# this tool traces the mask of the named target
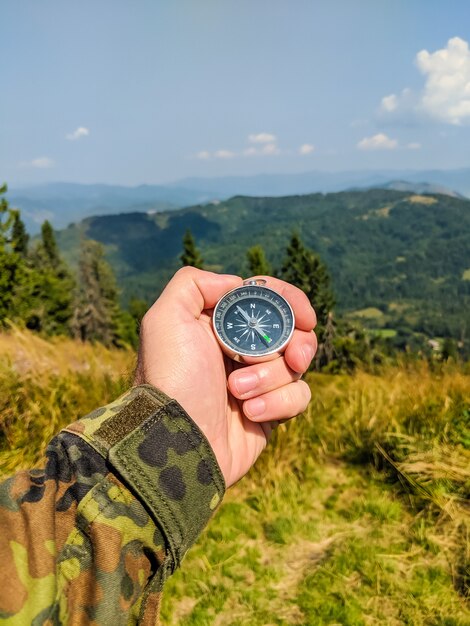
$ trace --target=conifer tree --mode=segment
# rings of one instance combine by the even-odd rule
[[[21,300],[23,308],[21,316],[28,328],[49,334],[66,334],[70,332],[69,325],[72,314],[72,302],[74,286],[74,280],[68,268],[60,255],[52,226],[46,220],[41,227],[41,240],[31,253],[28,260],[26,278],[22,289]]]
[[[9,204],[5,197],[1,197],[7,192],[7,185],[3,184],[0,188],[0,249],[3,249],[9,241],[10,230],[13,224],[14,218],[14,211],[10,209]]]
[[[83,240],[81,244],[78,274],[78,282],[75,299],[72,323],[72,334],[83,341],[98,341],[108,345],[120,345],[124,343],[137,344],[137,337],[135,323],[131,315],[122,311],[119,305],[119,294],[113,272],[111,268],[104,258],[104,249],[98,242],[90,240]]]
[[[248,249],[247,253],[247,257],[250,275],[254,276],[263,275],[272,275],[272,269],[269,263],[266,258],[264,250],[262,246],[258,244]]]
[[[10,208],[6,199],[1,196],[8,190],[5,184],[0,190],[0,324],[7,319],[24,325],[30,329],[48,334],[70,334],[70,321],[72,313],[72,300],[74,289],[74,281],[70,272],[60,255],[59,250],[51,224],[46,221],[41,227],[41,238],[33,250],[28,251],[29,238],[19,212]],[[123,322],[116,316],[116,324]]]
[[[18,315],[16,304],[18,301],[15,294],[22,281],[22,271],[24,268],[24,263],[19,254],[16,253],[11,244],[12,232],[12,228],[15,218],[15,211],[10,208],[9,204],[4,195],[7,191],[7,186],[5,183],[0,189],[0,324],[4,324],[7,319],[15,320]]]
[[[298,234],[294,232],[287,248],[286,255],[281,271],[282,278],[298,287],[306,294],[316,313],[318,322],[316,329],[319,345],[319,354],[325,355],[326,343],[330,344],[333,334],[333,318],[330,314],[335,304],[333,293],[330,284],[330,278],[326,267],[322,262],[319,256],[310,249],[304,246]],[[331,348],[328,344],[328,352],[331,352]]]
[[[149,308],[148,303],[144,300],[135,297],[131,297],[130,302],[129,300],[128,310],[130,314],[136,322],[137,327],[139,327],[143,317]]]
[[[333,310],[335,303],[334,296],[330,284],[330,278],[326,267],[322,262],[319,256],[311,250],[304,246],[298,234],[294,232],[292,236],[286,252],[286,256],[281,270],[282,278],[300,288],[307,296],[315,310],[317,315],[319,326],[325,328],[328,318],[328,314]]]
[[[50,223],[46,220],[42,225],[41,230],[42,247],[45,255],[52,266],[60,261],[58,248],[55,237],[54,232]]]
[[[11,237],[11,242],[13,250],[23,258],[27,256],[28,248],[29,236],[26,231],[25,226],[21,218],[19,211],[14,211],[14,217],[12,226]]]
[[[199,269],[203,269],[203,259],[199,251],[196,246],[195,241],[190,229],[187,229],[183,238],[183,252],[180,258],[183,266],[191,266],[195,267]]]

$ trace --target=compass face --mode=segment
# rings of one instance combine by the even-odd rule
[[[220,340],[229,350],[243,356],[264,356],[282,351],[290,339],[294,329],[294,316],[291,308],[287,301],[276,292],[266,287],[257,285],[247,285],[233,290],[224,295],[214,308],[213,321],[214,329]]]

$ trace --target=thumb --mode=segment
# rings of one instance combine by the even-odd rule
[[[177,271],[161,295],[160,301],[162,305],[171,304],[173,315],[177,312],[179,319],[197,319],[205,309],[212,309],[223,295],[228,291],[242,285],[242,279],[236,275],[221,274],[205,271],[193,267],[187,266]]]

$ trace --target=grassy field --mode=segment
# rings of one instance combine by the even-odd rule
[[[307,413],[277,430],[274,439],[252,472],[227,494],[224,504],[167,586],[163,606],[163,623],[200,626],[305,624],[320,625],[470,625],[470,370],[453,364],[431,366],[422,362],[387,368],[377,376],[361,371],[352,376],[309,375],[313,398]],[[15,330],[0,337],[0,472],[6,474],[18,467],[36,463],[46,441],[64,424],[118,395],[128,385],[135,358],[133,353],[81,345],[66,339],[49,342]]]

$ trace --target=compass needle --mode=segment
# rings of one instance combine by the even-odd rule
[[[248,323],[250,322],[250,318],[246,312],[238,305],[237,304],[237,309]]]

